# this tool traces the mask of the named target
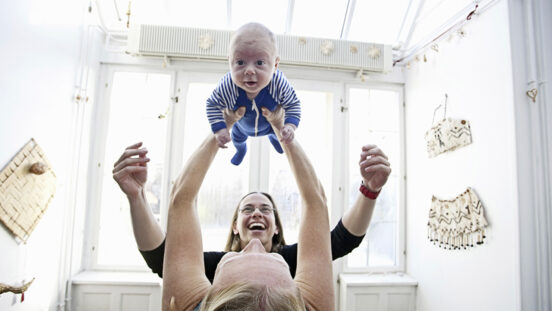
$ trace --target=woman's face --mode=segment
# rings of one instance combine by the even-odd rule
[[[295,284],[291,276],[288,265],[280,254],[267,252],[259,239],[254,238],[245,246],[241,252],[230,252],[224,255],[217,267],[212,285],[217,288],[224,288],[237,282],[244,282],[269,286],[271,287],[294,288]]]
[[[258,239],[264,247],[265,251],[270,252],[272,245],[272,239],[274,235],[279,233],[275,220],[274,208],[271,202],[267,197],[260,193],[254,193],[245,197],[241,202],[238,208],[238,214],[236,222],[233,225],[233,230],[234,234],[239,234],[241,247],[243,249],[254,239]]]

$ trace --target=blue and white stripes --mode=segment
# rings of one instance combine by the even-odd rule
[[[228,108],[233,111],[237,109],[236,105],[238,101],[239,91],[238,87],[232,80],[231,73],[227,73],[220,79],[219,83],[211,95],[207,100],[206,109],[207,117],[213,132],[215,132],[226,127],[223,115],[224,108]],[[266,88],[272,99],[285,110],[285,123],[292,123],[297,126],[299,122],[301,114],[300,102],[295,93],[295,91],[281,71],[276,70],[270,83]],[[260,107],[265,106],[261,103],[257,103]]]

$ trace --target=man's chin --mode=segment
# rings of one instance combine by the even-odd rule
[[[266,241],[267,240],[266,235],[267,234],[266,231],[256,230],[252,230],[254,231],[249,231],[248,236],[250,241],[253,239],[259,239],[264,245],[264,241]]]

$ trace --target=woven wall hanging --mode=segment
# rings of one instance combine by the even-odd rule
[[[440,248],[443,244],[446,249],[461,249],[459,248],[473,247],[474,241],[478,244],[482,244],[485,237],[485,233],[484,229],[488,225],[484,215],[484,209],[481,201],[470,187],[461,194],[451,200],[443,200],[433,196],[431,206],[429,213],[428,230],[428,239],[435,244],[439,243]]]
[[[32,138],[4,168],[0,173],[0,220],[7,229],[17,238],[25,243],[38,223],[48,206],[55,193],[56,181],[56,177],[43,151],[33,138]]]
[[[471,144],[472,140],[470,126],[468,120],[446,118],[446,108],[448,96],[449,95],[445,94],[444,114],[442,120],[433,126],[436,112],[442,105],[439,105],[434,111],[432,126],[425,134],[425,138],[427,145],[427,151],[430,158],[434,157],[442,153],[455,150],[459,147]]]

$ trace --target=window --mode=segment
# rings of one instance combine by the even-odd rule
[[[198,196],[198,212],[202,228],[203,248],[207,251],[220,251],[224,249],[229,232],[232,218],[235,208],[241,197],[249,191],[248,175],[251,150],[247,152],[245,158],[239,166],[232,165],[230,161],[236,150],[230,142],[226,148],[219,151],[208,172],[203,183]],[[210,76],[211,83],[203,83],[192,82],[187,85],[187,92],[185,104],[184,131],[184,149],[182,162],[184,163],[211,131],[205,112],[205,101],[211,94],[220,76]]]
[[[205,102],[224,73],[162,72],[146,72],[132,71],[115,66],[106,66],[107,85],[101,103],[96,109],[96,118],[102,122],[92,149],[101,169],[91,193],[92,220],[95,238],[93,244],[93,263],[88,266],[99,269],[147,269],[136,247],[132,230],[127,200],[111,176],[112,165],[126,146],[142,140],[149,151],[148,201],[160,223],[164,226],[170,188],[191,154],[211,131],[205,113]],[[358,169],[358,160],[361,146],[370,143],[376,144],[384,150],[392,164],[392,175],[381,193],[366,237],[360,247],[342,261],[344,271],[396,271],[404,268],[404,234],[402,120],[402,88],[392,86],[348,85],[343,82],[331,82],[289,79],[301,101],[302,117],[296,136],[315,167],[326,192],[331,222],[334,226],[359,194],[360,173]],[[298,190],[285,156],[276,152],[266,137],[248,138],[248,152],[239,167],[229,163],[236,150],[232,144],[219,151],[205,178],[198,197],[198,212],[202,228],[203,244],[205,251],[223,251],[230,229],[230,221],[237,204],[243,195],[251,191],[266,191],[272,195],[280,211],[287,244],[296,243],[301,212],[301,202]]]
[[[348,207],[352,206],[359,192],[361,177],[358,164],[361,147],[366,144],[376,144],[386,153],[392,168],[392,174],[379,196],[367,234],[361,245],[348,256],[346,261],[348,270],[354,270],[362,267],[379,270],[399,270],[403,264],[402,247],[403,240],[401,236],[403,232],[401,202],[402,165],[401,130],[402,100],[400,92],[396,90],[360,88],[352,87],[348,89],[349,121],[349,175],[348,184],[349,188]]]
[[[334,104],[334,94],[326,91],[317,91],[301,89],[301,84],[293,83],[297,95],[301,102],[302,115],[300,124],[295,134],[316,170],[318,177],[322,182],[326,193],[327,201],[331,203],[332,167],[333,152],[328,152],[332,150],[333,119],[332,111]],[[269,149],[270,156],[269,161],[270,170],[269,175],[269,192],[273,197],[278,207],[283,224],[286,243],[291,244],[297,242],[299,225],[301,216],[301,201],[297,186],[285,155],[278,154],[270,144]]]
[[[107,93],[110,97],[105,101],[107,105],[98,111],[97,118],[99,124],[104,124],[106,129],[105,144],[97,149],[103,149],[103,154],[98,156],[97,166],[101,171],[101,188],[99,206],[99,218],[97,236],[97,247],[93,247],[96,260],[94,267],[107,267],[120,266],[132,268],[145,267],[144,261],[137,250],[130,219],[130,213],[128,201],[112,177],[113,164],[122,153],[125,147],[141,141],[149,151],[148,156],[152,159],[148,166],[148,181],[146,185],[146,197],[155,215],[159,218],[161,206],[163,202],[162,191],[164,168],[167,121],[166,114],[169,102],[170,87],[172,78],[170,74],[124,71],[116,69],[108,70]]]

